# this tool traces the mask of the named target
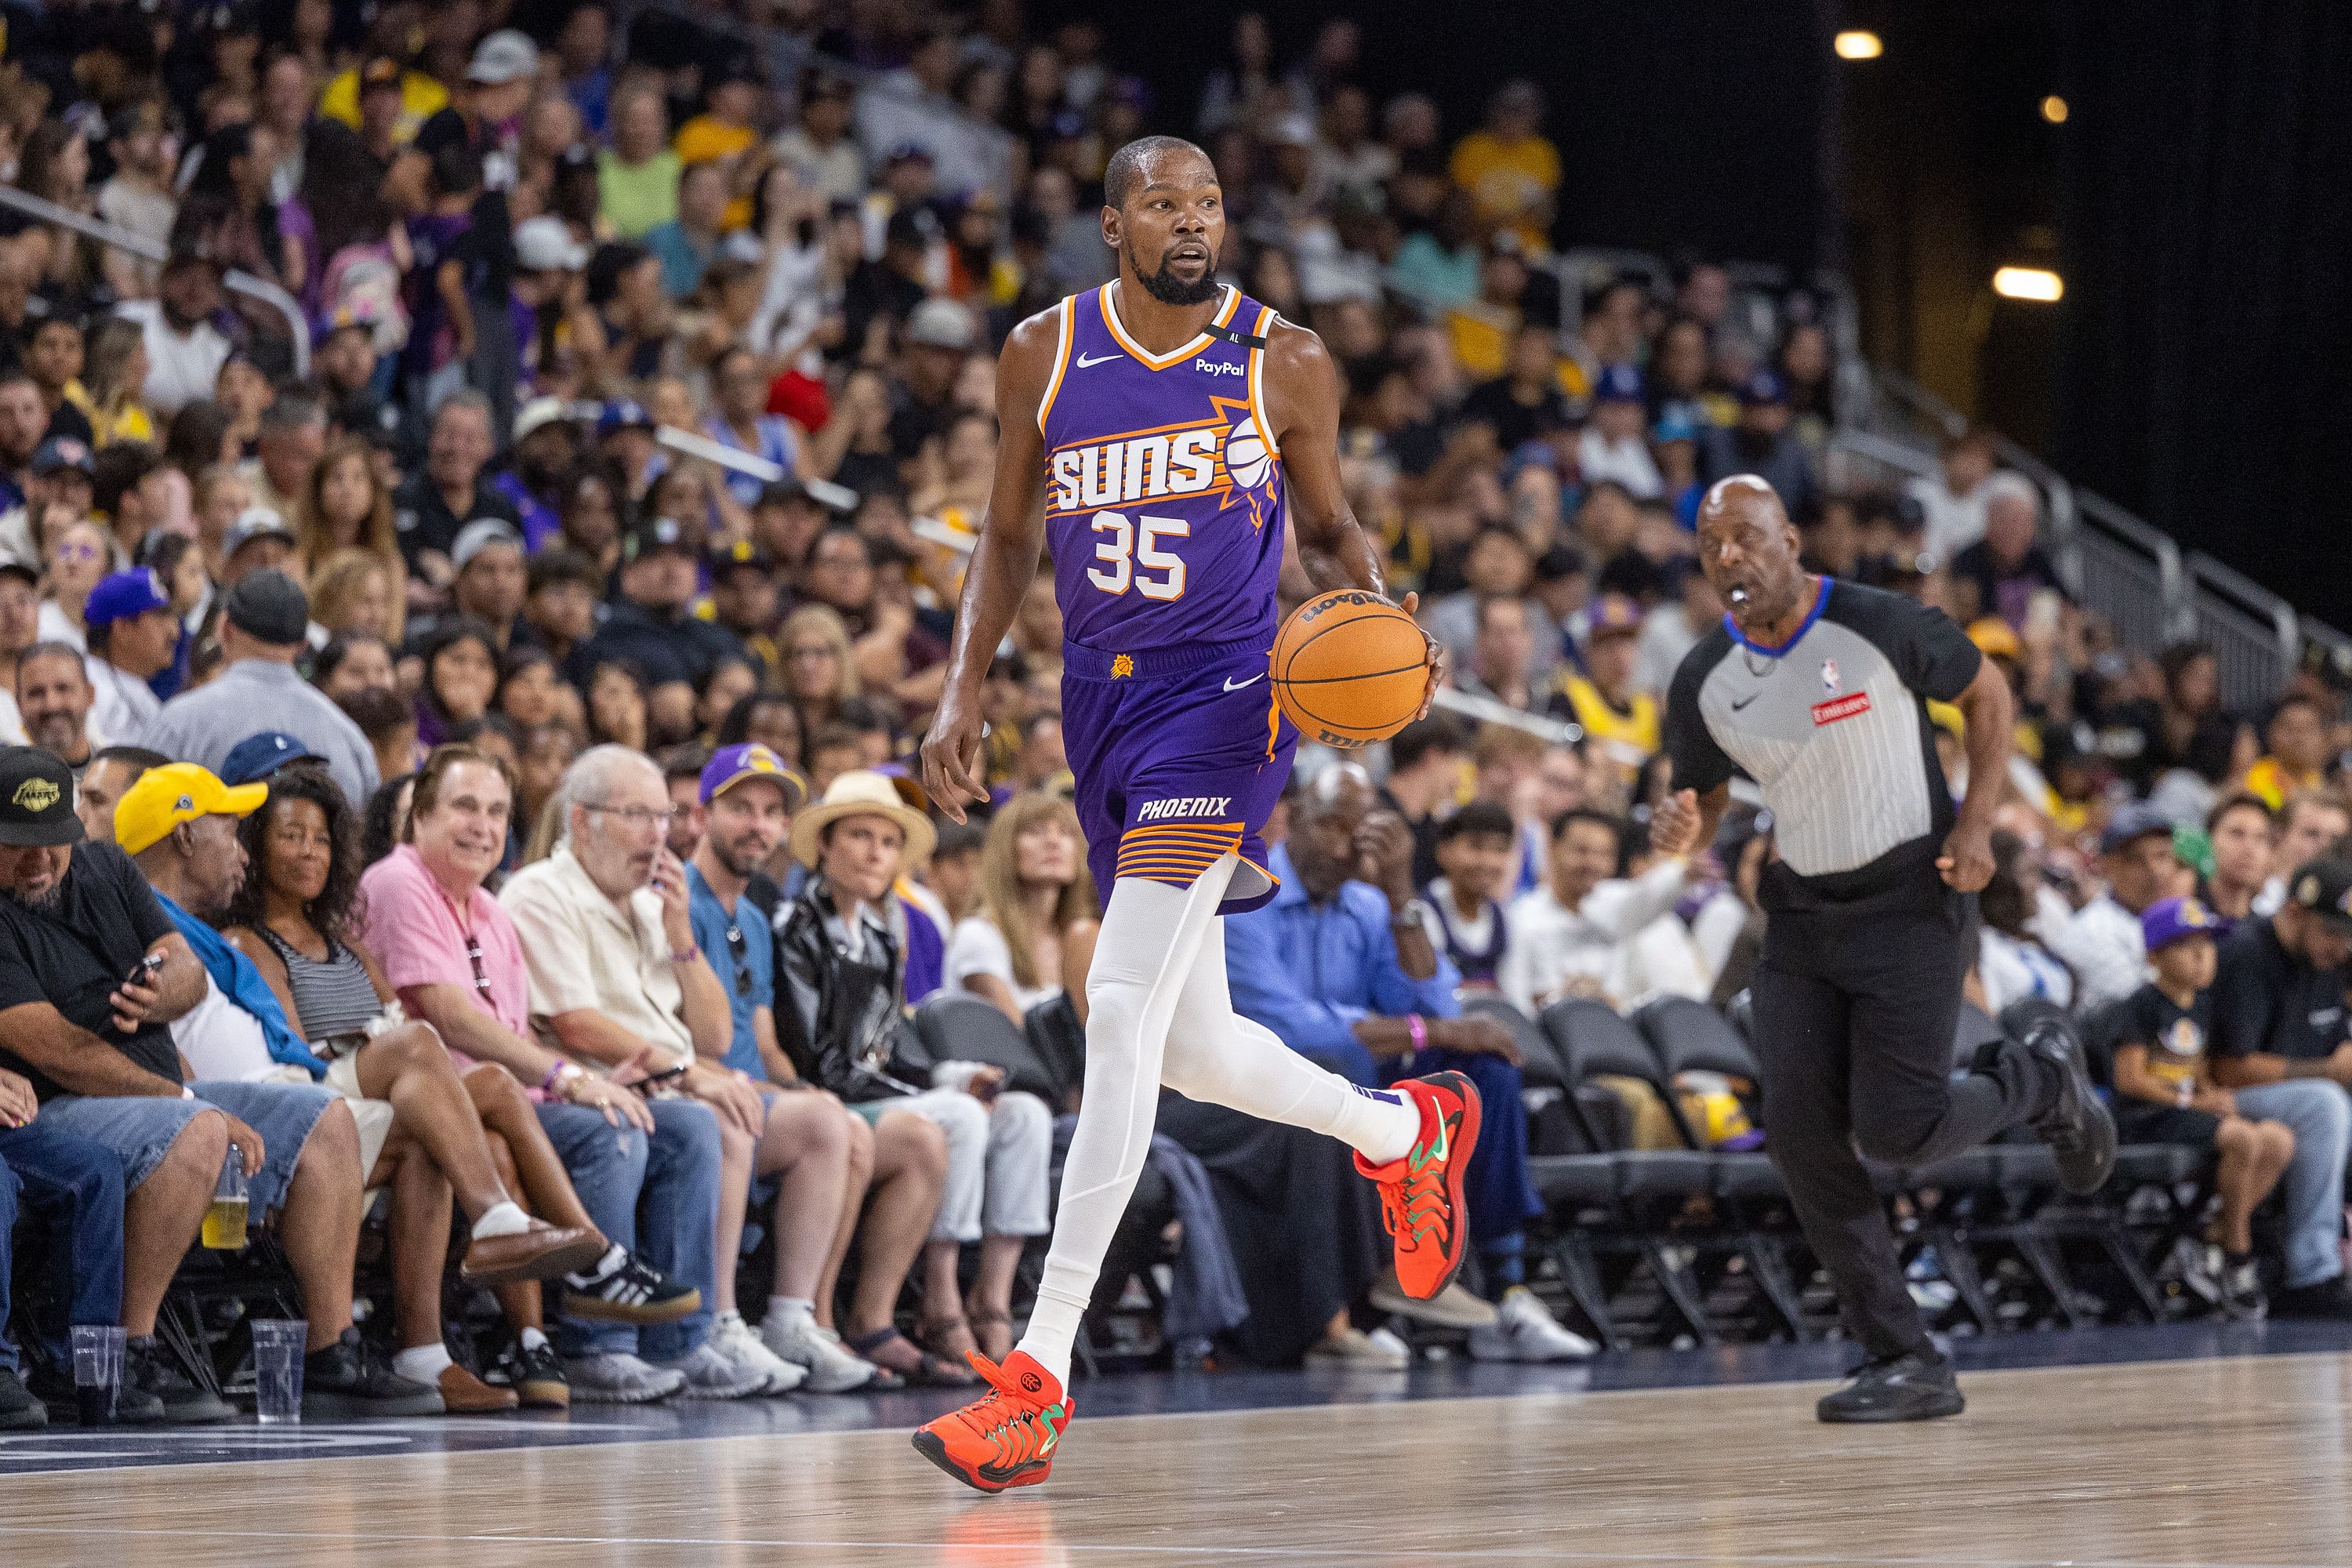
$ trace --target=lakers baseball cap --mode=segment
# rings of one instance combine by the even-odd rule
[[[806,800],[806,784],[769,746],[751,742],[719,748],[699,776],[699,802],[705,805],[746,779],[762,777],[773,780],[783,792],[787,812],[797,811]]]
[[[2161,900],[2149,906],[2140,917],[2145,950],[2152,954],[2175,942],[2195,935],[2219,935],[2228,924],[2215,911],[2194,897],[2176,897]]]
[[[215,815],[247,816],[268,798],[268,785],[257,783],[232,787],[205,768],[190,763],[173,763],[152,768],[133,784],[117,804],[114,818],[115,837],[121,848],[134,856],[163,838],[178,825]]]
[[[1640,631],[1643,619],[1642,609],[1636,601],[1624,594],[1609,593],[1600,595],[1591,609],[1587,641],[1593,641],[1606,636],[1636,634]]]
[[[2289,885],[2289,901],[2337,931],[2352,933],[2352,862],[2325,858],[2309,862],[2297,869]]]
[[[75,781],[68,765],[46,749],[26,745],[0,746],[0,845],[17,847],[63,846],[79,842],[85,837],[75,811]]]

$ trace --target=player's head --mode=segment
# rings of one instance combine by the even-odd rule
[[[1717,480],[1704,495],[1696,518],[1700,563],[1706,578],[1741,626],[1760,627],[1779,620],[1793,610],[1805,585],[1799,537],[1771,485],[1753,474],[1741,474]]]
[[[1125,144],[1110,157],[1104,174],[1105,204],[1101,227],[1106,243],[1120,254],[1122,272],[1160,302],[1181,305],[1203,303],[1215,296],[1218,286],[1215,275],[1226,226],[1218,176],[1209,156],[1194,143],[1169,136],[1149,136]]]

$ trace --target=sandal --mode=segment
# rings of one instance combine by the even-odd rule
[[[1013,1321],[1010,1312],[975,1311],[969,1314],[969,1322],[980,1344],[981,1353],[1000,1364],[1012,1353],[1015,1346],[1013,1331]]]
[[[962,1364],[970,1353],[980,1348],[971,1322],[961,1313],[950,1316],[918,1321],[916,1338],[923,1347],[958,1364]]]
[[[937,1356],[905,1337],[893,1326],[887,1326],[866,1334],[844,1340],[849,1351],[918,1386],[967,1387],[979,1381],[975,1373]],[[886,1361],[884,1352],[897,1352]]]

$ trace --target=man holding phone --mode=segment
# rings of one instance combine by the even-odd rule
[[[646,1093],[655,1123],[654,1162],[662,1163],[666,1132],[714,1167],[709,1186],[648,1184],[637,1219],[658,1267],[703,1287],[709,1307],[677,1322],[639,1331],[651,1360],[684,1373],[687,1397],[736,1398],[794,1388],[807,1372],[771,1352],[736,1309],[734,1275],[753,1177],[776,1176],[777,1295],[812,1299],[841,1220],[850,1170],[851,1130],[831,1098],[797,1093],[763,1097],[751,1078],[725,1065],[734,1035],[728,991],[696,940],[686,869],[666,843],[673,807],[661,771],[639,752],[610,745],[593,748],[572,764],[559,790],[565,832],[553,854],[517,873],[499,896],[519,936],[530,978],[531,1022],[541,1037],[584,1068]],[[656,1249],[674,1247],[675,1264]]]

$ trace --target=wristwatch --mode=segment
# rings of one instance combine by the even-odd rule
[[[559,1059],[549,1070],[541,1086],[542,1092],[560,1099],[567,1098],[565,1092],[572,1081],[588,1076],[583,1068],[570,1060]]]
[[[1393,932],[1427,930],[1423,921],[1423,901],[1417,896],[1407,900],[1404,905],[1391,911],[1389,921],[1390,930]]]

